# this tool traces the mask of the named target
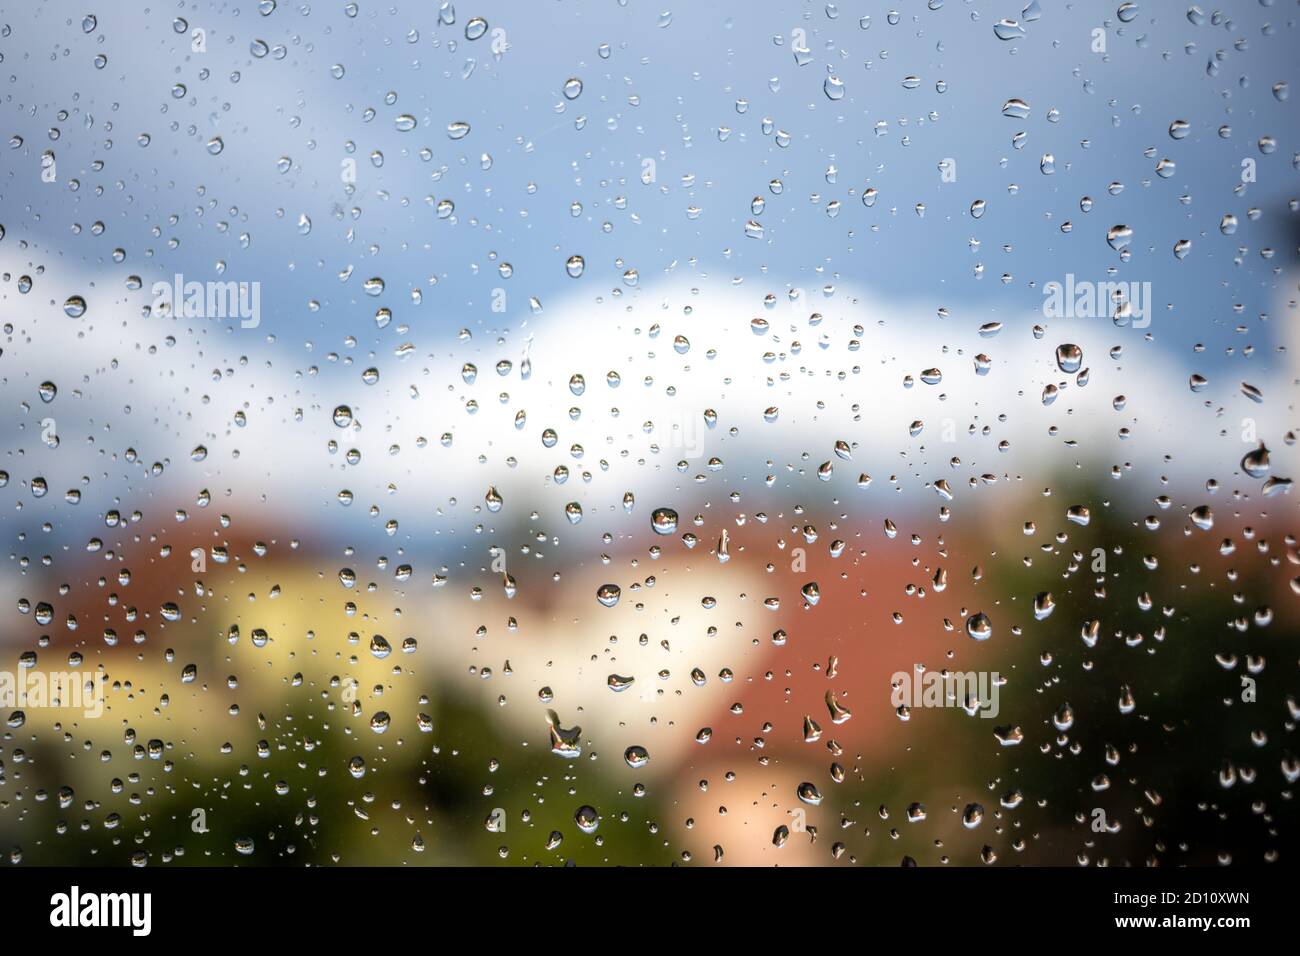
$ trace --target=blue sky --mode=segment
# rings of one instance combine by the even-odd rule
[[[366,335],[361,279],[381,274],[394,315],[441,329],[518,325],[530,296],[608,292],[630,267],[647,283],[671,273],[814,287],[836,280],[962,312],[993,309],[1010,321],[1031,319],[1042,295],[1030,287],[1072,273],[1151,281],[1172,318],[1154,330],[1163,346],[1228,343],[1234,302],[1249,320],[1269,309],[1276,280],[1257,250],[1281,242],[1296,176],[1293,107],[1271,92],[1293,63],[1294,37],[1283,7],[1235,3],[1230,25],[1192,25],[1179,7],[1144,5],[1130,24],[1081,4],[1047,11],[1014,43],[995,38],[993,24],[1019,11],[951,1],[905,12],[896,26],[877,10],[864,30],[856,12],[818,5],[726,4],[672,11],[633,2],[456,5],[454,25],[440,25],[432,4],[360,5],[354,18],[340,4],[280,5],[266,17],[253,5],[105,10],[90,34],[48,5],[12,11],[6,55],[10,133],[22,136],[2,180],[6,228],[64,257],[99,263],[119,246],[138,273],[211,275],[220,259],[229,277],[258,279],[275,314],[268,331],[294,350],[308,336],[332,347],[343,334]],[[44,187],[35,176],[45,148],[82,188]],[[1116,223],[1133,227],[1132,261],[1123,265],[1104,237]],[[492,55],[493,32],[468,42],[464,25],[477,15],[505,33],[506,51]],[[176,13],[207,34],[207,53],[195,53],[172,25]],[[754,196],[764,197],[762,240],[744,234]],[[357,192],[345,195],[339,165],[350,156],[358,162]],[[1234,196],[1244,158],[1257,160],[1257,182]],[[832,102],[822,89],[829,68],[843,81],[844,98]],[[103,236],[69,235],[70,222],[105,222]],[[1024,120],[1000,115],[1011,96],[1031,104]],[[588,261],[582,280],[569,279],[563,265],[575,253]],[[283,59],[250,55],[256,40],[284,47]],[[806,34],[807,64],[798,66],[791,49],[798,29]],[[455,202],[454,218],[440,221],[427,198]],[[489,310],[497,286],[514,302],[503,316]],[[583,93],[571,102],[560,91],[569,76],[582,79]],[[1194,241],[1190,257],[1179,263],[1170,250],[1182,237]],[[1192,124],[1188,137],[1175,142],[1167,130],[1176,118]],[[785,149],[762,130],[764,119],[790,136]],[[955,159],[957,182],[942,183],[938,163]],[[1225,212],[1242,222],[1233,237],[1218,232]],[[1107,55],[1089,49],[1097,27],[1106,29]],[[639,181],[645,158],[656,160],[656,183]],[[453,142],[445,127],[470,122],[470,135]],[[1154,174],[1162,157],[1177,164],[1169,180]],[[424,308],[408,306],[412,287],[425,289]],[[403,113],[418,120],[410,133],[393,127]],[[868,185],[880,191],[872,209],[859,200]],[[1039,171],[1044,153],[1055,156],[1055,175]],[[988,203],[979,222],[968,214],[976,198]],[[204,147],[216,135],[225,147],[214,157]],[[1263,135],[1276,139],[1273,154],[1258,151]],[[496,274],[500,260],[514,266],[509,281]]]

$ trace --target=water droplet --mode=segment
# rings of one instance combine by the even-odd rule
[[[994,26],[995,35],[1001,40],[1005,41],[1009,41],[1021,38],[1025,36],[1025,30],[1016,20],[1008,19],[1001,19]]]
[[[985,613],[979,611],[968,618],[966,624],[966,629],[968,636],[977,641],[986,641],[992,636],[993,630],[991,621]]]
[[[1082,350],[1078,345],[1066,343],[1059,346],[1056,351],[1056,361],[1059,369],[1064,373],[1071,374],[1078,372],[1082,365],[1083,355]]]
[[[1270,463],[1269,452],[1264,444],[1260,442],[1259,447],[1248,452],[1241,461],[1242,470],[1252,478],[1261,479],[1267,477],[1270,470]]]
[[[676,511],[670,508],[663,507],[654,509],[651,516],[651,524],[655,533],[661,535],[669,535],[674,533],[677,527],[678,515]]]

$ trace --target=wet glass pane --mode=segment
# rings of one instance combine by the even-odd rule
[[[0,15],[0,422],[0,622],[0,841],[12,863],[102,865],[689,865],[923,866],[1263,864],[1296,850],[1299,563],[1295,498],[1300,134],[1294,107],[1298,14],[1289,0],[1226,0],[1223,4],[987,2],[671,4],[245,0],[235,3],[10,4]]]

